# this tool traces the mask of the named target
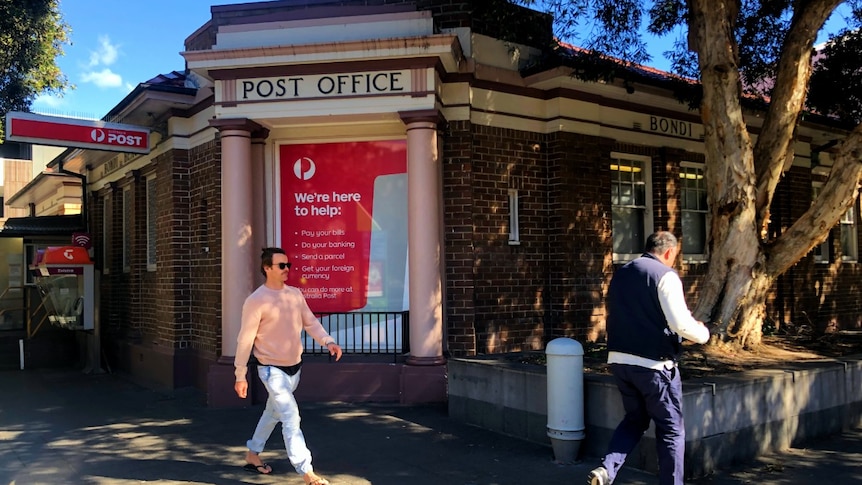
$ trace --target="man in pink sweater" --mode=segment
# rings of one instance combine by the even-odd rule
[[[303,347],[300,334],[303,330],[339,360],[343,350],[326,331],[309,308],[304,297],[298,289],[284,284],[291,264],[282,248],[264,248],[261,255],[261,271],[267,280],[245,300],[242,311],[242,319],[235,359],[235,390],[240,398],[246,398],[248,392],[247,367],[252,350],[258,362],[258,375],[269,393],[265,409],[252,437],[247,443],[246,464],[244,468],[250,471],[265,474],[272,473],[272,468],[261,460],[259,456],[276,424],[281,421],[284,442],[288,457],[295,469],[308,485],[329,485],[328,481],[314,473],[311,462],[312,458],[301,430],[299,410],[293,394],[299,382]]]

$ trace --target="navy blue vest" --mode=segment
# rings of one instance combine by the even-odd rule
[[[627,263],[616,271],[610,284],[607,301],[608,316],[607,320],[608,350],[627,353],[655,360],[676,360],[681,349],[679,337],[670,330],[659,302],[657,286],[661,278],[668,272],[673,270],[652,254],[646,253],[640,257]]]

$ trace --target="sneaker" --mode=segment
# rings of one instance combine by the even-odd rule
[[[610,485],[610,482],[607,470],[602,466],[593,469],[589,474],[587,484],[590,485]]]

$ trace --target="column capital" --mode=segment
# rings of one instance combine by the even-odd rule
[[[402,121],[406,124],[421,122],[428,122],[436,124],[444,123],[445,119],[438,109],[428,109],[426,110],[399,111],[398,114]]]
[[[252,144],[263,144],[270,134],[270,130],[261,126],[260,128],[251,132]]]
[[[220,119],[213,119],[209,120],[209,125],[221,131],[230,130],[237,130],[246,131],[253,135],[257,135],[259,133],[265,133],[264,138],[268,136],[269,130],[256,122],[246,118],[222,118]]]

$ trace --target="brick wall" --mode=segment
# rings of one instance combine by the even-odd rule
[[[220,233],[219,228],[220,196],[219,142],[213,141],[189,151],[175,150],[164,153],[140,171],[135,171],[90,197],[91,225],[96,236],[95,256],[98,266],[102,271],[101,290],[102,331],[108,353],[113,360],[123,360],[129,356],[115,355],[124,344],[134,344],[160,348],[167,354],[193,349],[200,356],[214,360],[219,349],[220,267]],[[155,175],[156,191],[156,269],[152,271],[147,268],[147,232],[146,179]],[[131,246],[128,271],[123,268],[123,221],[125,217]],[[122,210],[125,189],[130,190],[132,210],[127,216]],[[108,198],[111,215],[106,239],[103,201]],[[103,245],[109,246],[108,254],[103,253]]]
[[[826,263],[816,263],[812,253],[801,260],[777,280],[767,305],[767,323],[773,330],[790,332],[805,331],[824,332],[844,328],[862,328],[862,301],[859,297],[862,286],[862,270],[859,263],[846,263],[841,261],[840,227],[834,227],[830,232],[828,240],[829,249]],[[772,234],[778,234],[787,230],[794,221],[808,209],[811,199],[813,180],[826,181],[824,177],[812,176],[810,170],[802,167],[792,167],[785,174],[775,193],[770,230]],[[861,226],[857,209],[857,231]]]
[[[474,126],[467,122],[449,123],[443,148],[446,270],[446,314],[448,350],[454,355],[540,349],[551,339],[563,336],[592,341],[604,338],[604,295],[614,270],[610,196],[610,153],[614,151],[649,156],[652,160],[654,229],[681,232],[679,213],[679,161],[701,161],[696,154],[621,144],[609,139],[566,133],[540,135],[521,131]],[[509,187],[520,190],[520,245],[509,245],[507,195]],[[680,272],[692,298],[706,267],[702,264],[683,266]]]
[[[220,219],[221,209],[221,183],[220,155],[221,151],[220,138],[194,148],[189,153],[190,164],[189,175],[189,268],[190,316],[191,344],[193,348],[210,355],[220,355],[221,343],[221,227]]]
[[[473,241],[472,137],[471,135],[472,125],[469,121],[449,122],[445,140],[442,145],[443,195],[445,228],[443,242],[444,246],[446,298],[445,306],[446,342],[449,351],[456,355],[474,355],[477,351],[477,336],[473,325],[475,280],[473,273],[474,262]]]
[[[604,309],[603,298],[612,268],[612,239],[610,213],[610,162],[611,140],[568,133],[555,133],[548,136],[546,155],[549,161],[548,203],[550,236],[548,248],[549,260],[548,316],[550,325],[548,339],[566,336],[581,339],[595,336],[604,326]]]
[[[547,177],[547,168],[541,152],[542,140],[538,135],[512,130],[475,126],[467,122],[450,123],[443,151],[447,307],[446,316],[449,351],[454,355],[498,352],[543,347],[545,306],[544,293],[548,277],[546,255],[548,232],[545,186]],[[508,193],[510,188],[519,190],[520,245],[509,245]]]

